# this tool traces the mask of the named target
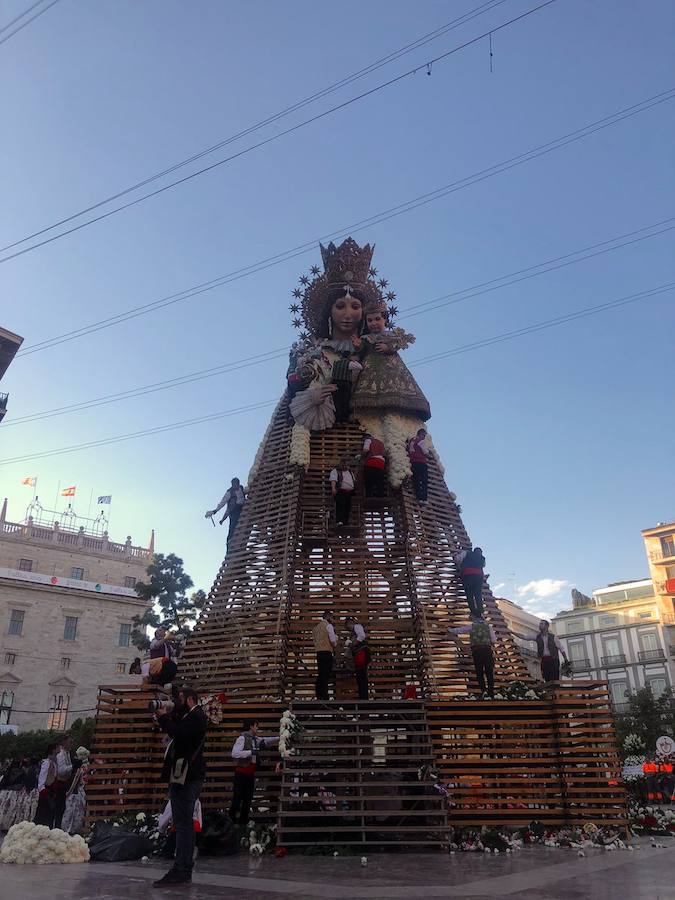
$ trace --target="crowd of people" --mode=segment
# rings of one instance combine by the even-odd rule
[[[80,746],[73,754],[72,749],[72,738],[66,734],[60,741],[49,744],[44,757],[37,768],[37,804],[32,818],[36,824],[45,825],[50,828],[59,828],[70,834],[83,834],[86,805],[86,785],[89,766],[89,749]]]

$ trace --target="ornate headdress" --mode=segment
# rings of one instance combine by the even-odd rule
[[[295,328],[305,327],[310,334],[302,333],[301,338],[327,336],[330,308],[336,297],[348,291],[361,299],[365,310],[377,305],[378,309],[385,308],[389,317],[396,316],[397,310],[392,306],[387,307],[387,301],[394,302],[396,295],[392,290],[384,293],[389,283],[384,279],[376,280],[377,270],[371,267],[374,245],[359,246],[352,238],[347,238],[338,248],[331,242],[326,246],[320,245],[324,268],[323,275],[317,266],[313,266],[310,271],[312,278],[304,275],[300,279],[300,287],[293,289],[293,296],[298,302],[293,302],[290,307]]]

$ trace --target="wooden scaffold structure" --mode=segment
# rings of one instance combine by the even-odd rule
[[[371,268],[372,248],[348,241],[322,249],[325,271],[302,279],[290,311],[308,331],[292,349],[289,385],[272,416],[249,477],[247,500],[207,603],[181,657],[179,679],[205,693],[226,693],[222,723],[210,729],[207,744],[208,778],[201,795],[205,808],[227,808],[231,781],[230,748],[245,716],[260,718],[262,733],[276,733],[281,712],[290,707],[303,726],[296,754],[284,761],[282,775],[259,778],[258,799],[287,846],[319,843],[441,845],[450,825],[524,825],[535,819],[554,825],[587,821],[624,825],[626,812],[606,685],[598,682],[558,681],[540,701],[458,700],[478,691],[470,656],[448,638],[448,628],[469,623],[469,612],[455,563],[457,551],[471,547],[454,494],[447,487],[437,453],[429,457],[427,502],[420,502],[411,482],[405,443],[429,416],[427,401],[398,355],[412,338],[391,325],[393,296]],[[157,809],[164,801],[165,787],[156,781],[163,746],[147,715],[147,701],[162,690],[101,687],[94,751],[97,765],[88,790],[90,818],[103,818],[121,811]],[[326,610],[339,622],[352,615],[365,627],[371,652],[369,701],[357,700],[352,672],[338,663],[332,702],[314,701],[315,662],[312,629]],[[327,474],[342,459],[358,460],[367,431],[383,442],[388,458],[388,483],[383,496],[367,496],[358,478],[348,525],[337,528]],[[484,614],[496,633],[495,670],[497,688],[515,680],[529,681],[527,669],[488,585],[483,586]],[[344,341],[351,317],[362,327],[378,309],[389,325],[379,338]],[[418,769],[431,766],[451,789],[452,804],[418,780]],[[316,798],[319,787],[336,797],[330,813],[301,797]]]

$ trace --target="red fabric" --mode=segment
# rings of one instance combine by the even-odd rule
[[[406,685],[404,693],[404,700],[412,700],[417,699],[417,689],[415,685]]]
[[[428,457],[420,447],[419,445],[424,440],[414,439],[409,445],[409,454],[411,462],[424,463],[428,463]]]
[[[469,567],[461,569],[461,575],[478,575],[482,574],[482,569],[475,567]]]
[[[384,459],[376,457],[367,457],[363,466],[371,468],[384,469],[386,464]]]
[[[256,771],[256,763],[250,763],[244,766],[236,765],[235,770],[236,773],[251,776],[255,775]]]
[[[354,662],[355,668],[361,669],[366,667],[367,663],[367,654],[365,649],[356,651],[354,654]]]
[[[645,775],[649,774],[653,774],[657,773],[658,769],[657,765],[652,762],[645,762],[642,768]]]

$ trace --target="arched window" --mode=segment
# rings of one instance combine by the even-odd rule
[[[52,695],[52,700],[50,708],[47,726],[49,730],[62,731],[66,729],[68,711],[70,698],[69,695]]]
[[[14,697],[12,690],[3,690],[0,699],[0,724],[9,724]]]

